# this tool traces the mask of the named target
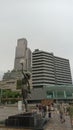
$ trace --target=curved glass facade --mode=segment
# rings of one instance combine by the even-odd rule
[[[73,85],[48,85],[50,86],[46,86],[46,98],[47,98],[50,99],[48,98],[59,99],[73,99]]]

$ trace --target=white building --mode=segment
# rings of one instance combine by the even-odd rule
[[[54,53],[50,53],[46,52],[36,49],[32,54],[32,83],[33,87],[38,87],[42,86],[40,87],[50,84],[72,84],[71,72],[70,69],[69,60],[67,59],[57,57],[52,54]]]

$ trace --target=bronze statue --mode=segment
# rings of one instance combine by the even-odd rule
[[[22,83],[22,91],[23,103],[24,101],[26,111],[28,111],[27,108],[27,101],[28,95],[30,92],[30,83],[29,85],[30,74],[28,73],[23,73],[25,72],[22,73],[24,77],[23,76]]]
[[[27,102],[28,94],[30,94],[30,82],[29,84],[30,74],[28,73],[23,71],[23,64],[21,64],[22,66],[22,72],[23,76],[22,81],[22,91],[21,89],[23,100],[24,105],[25,103],[25,107],[26,113],[28,111],[27,106]]]

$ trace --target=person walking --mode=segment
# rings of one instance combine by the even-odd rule
[[[65,118],[64,109],[62,105],[61,104],[59,112],[60,116],[60,120],[62,124],[63,123],[65,122]]]
[[[48,117],[51,118],[51,107],[52,106],[48,105]]]
[[[70,118],[72,128],[73,126],[73,105],[71,103],[70,106],[68,107],[68,111]]]

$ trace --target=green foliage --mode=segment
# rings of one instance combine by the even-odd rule
[[[2,95],[2,97],[6,98],[10,98],[14,97],[15,98],[21,95],[20,94],[20,93],[15,91],[7,90],[3,90]]]
[[[16,98],[21,97],[21,94],[19,92],[8,90],[2,90],[2,95],[1,99],[2,97],[1,102],[3,103],[8,102],[15,103],[16,102]],[[8,101],[8,99],[9,99],[9,100]]]
[[[73,106],[71,105],[68,109],[68,110],[70,117],[73,117]]]

